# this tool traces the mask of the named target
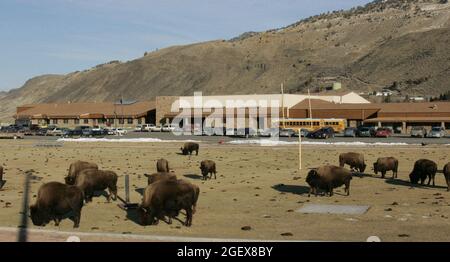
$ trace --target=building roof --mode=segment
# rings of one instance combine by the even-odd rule
[[[450,102],[417,102],[415,103],[386,103],[378,104],[380,107],[380,113],[400,112],[403,113],[418,112],[425,113],[430,112],[428,113],[437,112],[448,112],[450,115]]]
[[[117,116],[118,117],[138,117],[147,115],[148,111],[155,110],[155,103],[152,101],[144,101],[142,102],[138,102],[131,104],[118,104],[105,102],[99,103],[64,103],[42,104],[25,105],[18,108],[15,118],[24,118],[28,117],[37,118],[84,118],[89,116],[98,118],[102,117],[109,118]]]
[[[183,96],[179,97],[179,108],[196,108],[201,107],[206,108],[221,107],[225,106],[229,108],[232,107],[236,108],[241,107],[253,107],[257,106],[264,107],[275,107],[277,106],[290,108],[294,106],[298,103],[308,98],[321,100],[338,103],[370,104],[370,102],[353,92],[345,92],[347,93],[333,94],[328,95],[325,93],[310,96],[303,94],[284,94],[284,96],[280,94],[264,94],[242,95],[207,96],[198,97],[198,106],[195,102],[195,96]]]
[[[311,104],[311,108],[314,109],[380,109],[379,104],[365,104],[343,103],[339,103],[331,102],[319,99],[306,99],[291,107],[291,109],[309,109],[309,105]]]
[[[407,117],[382,117],[372,118],[364,120],[364,122],[372,123],[381,122],[387,123],[394,122],[426,122],[430,123],[430,122],[434,123],[443,122],[450,122],[450,116],[448,117],[413,117],[415,116],[410,117],[406,116]]]

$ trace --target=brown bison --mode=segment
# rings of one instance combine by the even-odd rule
[[[362,173],[365,169],[366,168],[366,164],[364,162],[364,155],[359,153],[349,152],[347,153],[343,153],[339,155],[339,161],[340,167],[344,167],[345,164],[348,164],[353,171],[355,169]]]
[[[435,175],[437,171],[437,164],[433,161],[426,159],[420,159],[415,162],[414,167],[412,171],[409,176],[410,178],[410,182],[414,184],[416,184],[420,181],[423,186],[424,182],[428,176],[428,181],[427,185],[430,185],[431,179],[433,182],[433,186],[435,186]]]
[[[192,155],[192,152],[195,151],[197,156],[198,154],[199,149],[199,145],[198,143],[190,142],[186,142],[183,147],[180,148],[182,152],[183,155]]]
[[[41,186],[38,191],[36,202],[35,204],[30,206],[30,214],[33,224],[37,226],[44,226],[53,219],[57,227],[66,214],[72,213],[74,224],[74,228],[80,227],[79,226],[84,196],[82,190],[75,186],[72,186],[57,182],[50,182]]]
[[[306,181],[310,187],[310,190],[308,196],[313,193],[317,196],[318,189],[325,190],[331,197],[333,194],[333,189],[341,186],[345,184],[345,191],[349,196],[350,192],[350,182],[352,178],[352,175],[350,171],[344,168],[330,165],[326,165],[310,171],[309,172],[306,178]]]
[[[157,181],[164,179],[172,179],[176,180],[177,179],[176,175],[172,173],[162,172],[158,172],[150,175],[146,174],[143,175],[146,176],[148,179],[148,185],[149,185]]]
[[[200,169],[203,176],[203,179],[206,180],[208,176],[208,174],[210,174],[210,178],[211,180],[213,173],[216,180],[216,165],[214,161],[210,160],[203,160],[200,165]]]
[[[67,177],[65,177],[65,180],[66,184],[70,185],[74,185],[77,177],[80,172],[86,169],[93,169],[98,170],[98,168],[97,164],[83,161],[76,161],[70,165],[69,170]]]
[[[169,165],[167,160],[165,159],[159,159],[158,161],[157,159],[156,169],[157,167],[157,172],[160,172],[167,173],[171,170],[169,170]]]
[[[374,173],[377,174],[379,173],[377,172],[381,172],[382,178],[385,178],[385,175],[387,171],[393,171],[393,175],[392,178],[397,178],[398,168],[398,161],[396,158],[392,157],[384,157],[382,158],[378,158],[376,162],[374,163],[373,164]]]
[[[195,213],[196,205],[199,194],[199,188],[184,180],[161,180],[149,185],[148,185],[144,192],[143,199],[141,204],[138,209],[139,214],[142,225],[151,225],[158,224],[159,220],[165,220],[165,216],[169,216],[169,225],[172,221],[172,217],[176,217],[179,213],[180,210],[184,209],[186,213],[186,220],[184,224],[186,226],[191,226],[193,213]]]
[[[86,202],[91,202],[95,191],[101,191],[106,189],[110,190],[107,199],[109,203],[112,196],[115,201],[117,198],[117,183],[118,177],[116,173],[112,171],[107,171],[92,169],[87,169],[80,172],[76,180],[75,185],[83,191]]]
[[[447,191],[450,191],[450,162],[448,163],[444,166],[443,172],[446,180],[447,186],[448,186]]]

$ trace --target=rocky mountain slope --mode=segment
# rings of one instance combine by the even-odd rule
[[[336,81],[342,82],[346,90],[371,91],[393,86],[404,94],[430,94],[437,95],[450,89],[450,4],[442,0],[380,0],[361,7],[314,16],[283,28],[264,32],[249,32],[230,40],[220,40],[183,46],[175,46],[149,53],[142,57],[125,63],[114,61],[87,70],[66,75],[46,75],[31,79],[23,86],[0,96],[0,119],[10,118],[17,106],[27,103],[77,101],[113,101],[122,96],[127,99],[145,100],[160,95],[192,95],[194,91],[202,91],[206,94],[242,94],[279,92],[280,83],[284,82],[288,92],[299,93],[308,88],[315,90],[319,87],[325,87]]]

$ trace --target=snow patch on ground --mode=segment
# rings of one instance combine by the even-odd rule
[[[176,142],[198,142],[200,141],[190,140],[164,140],[156,138],[119,138],[115,139],[103,138],[61,138],[56,141],[65,142],[96,142],[94,143],[100,142],[121,143],[157,143]]]
[[[336,146],[334,145],[345,146],[397,146],[416,145],[420,144],[397,143],[377,142],[373,143],[359,142],[333,142],[311,141],[304,141],[301,145],[331,145]],[[300,143],[296,141],[287,142],[289,141],[282,141],[266,139],[254,139],[250,140],[235,140],[227,142],[230,144],[256,144],[269,146],[274,145],[297,145]]]

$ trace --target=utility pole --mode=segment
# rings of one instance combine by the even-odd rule
[[[281,99],[282,115],[282,127],[285,128],[285,119],[284,104],[284,84],[282,81],[281,86],[281,93],[282,95]]]
[[[313,128],[312,115],[311,101],[310,90],[308,87],[308,94],[309,110],[309,116],[311,120],[310,122],[311,124],[311,128]]]

